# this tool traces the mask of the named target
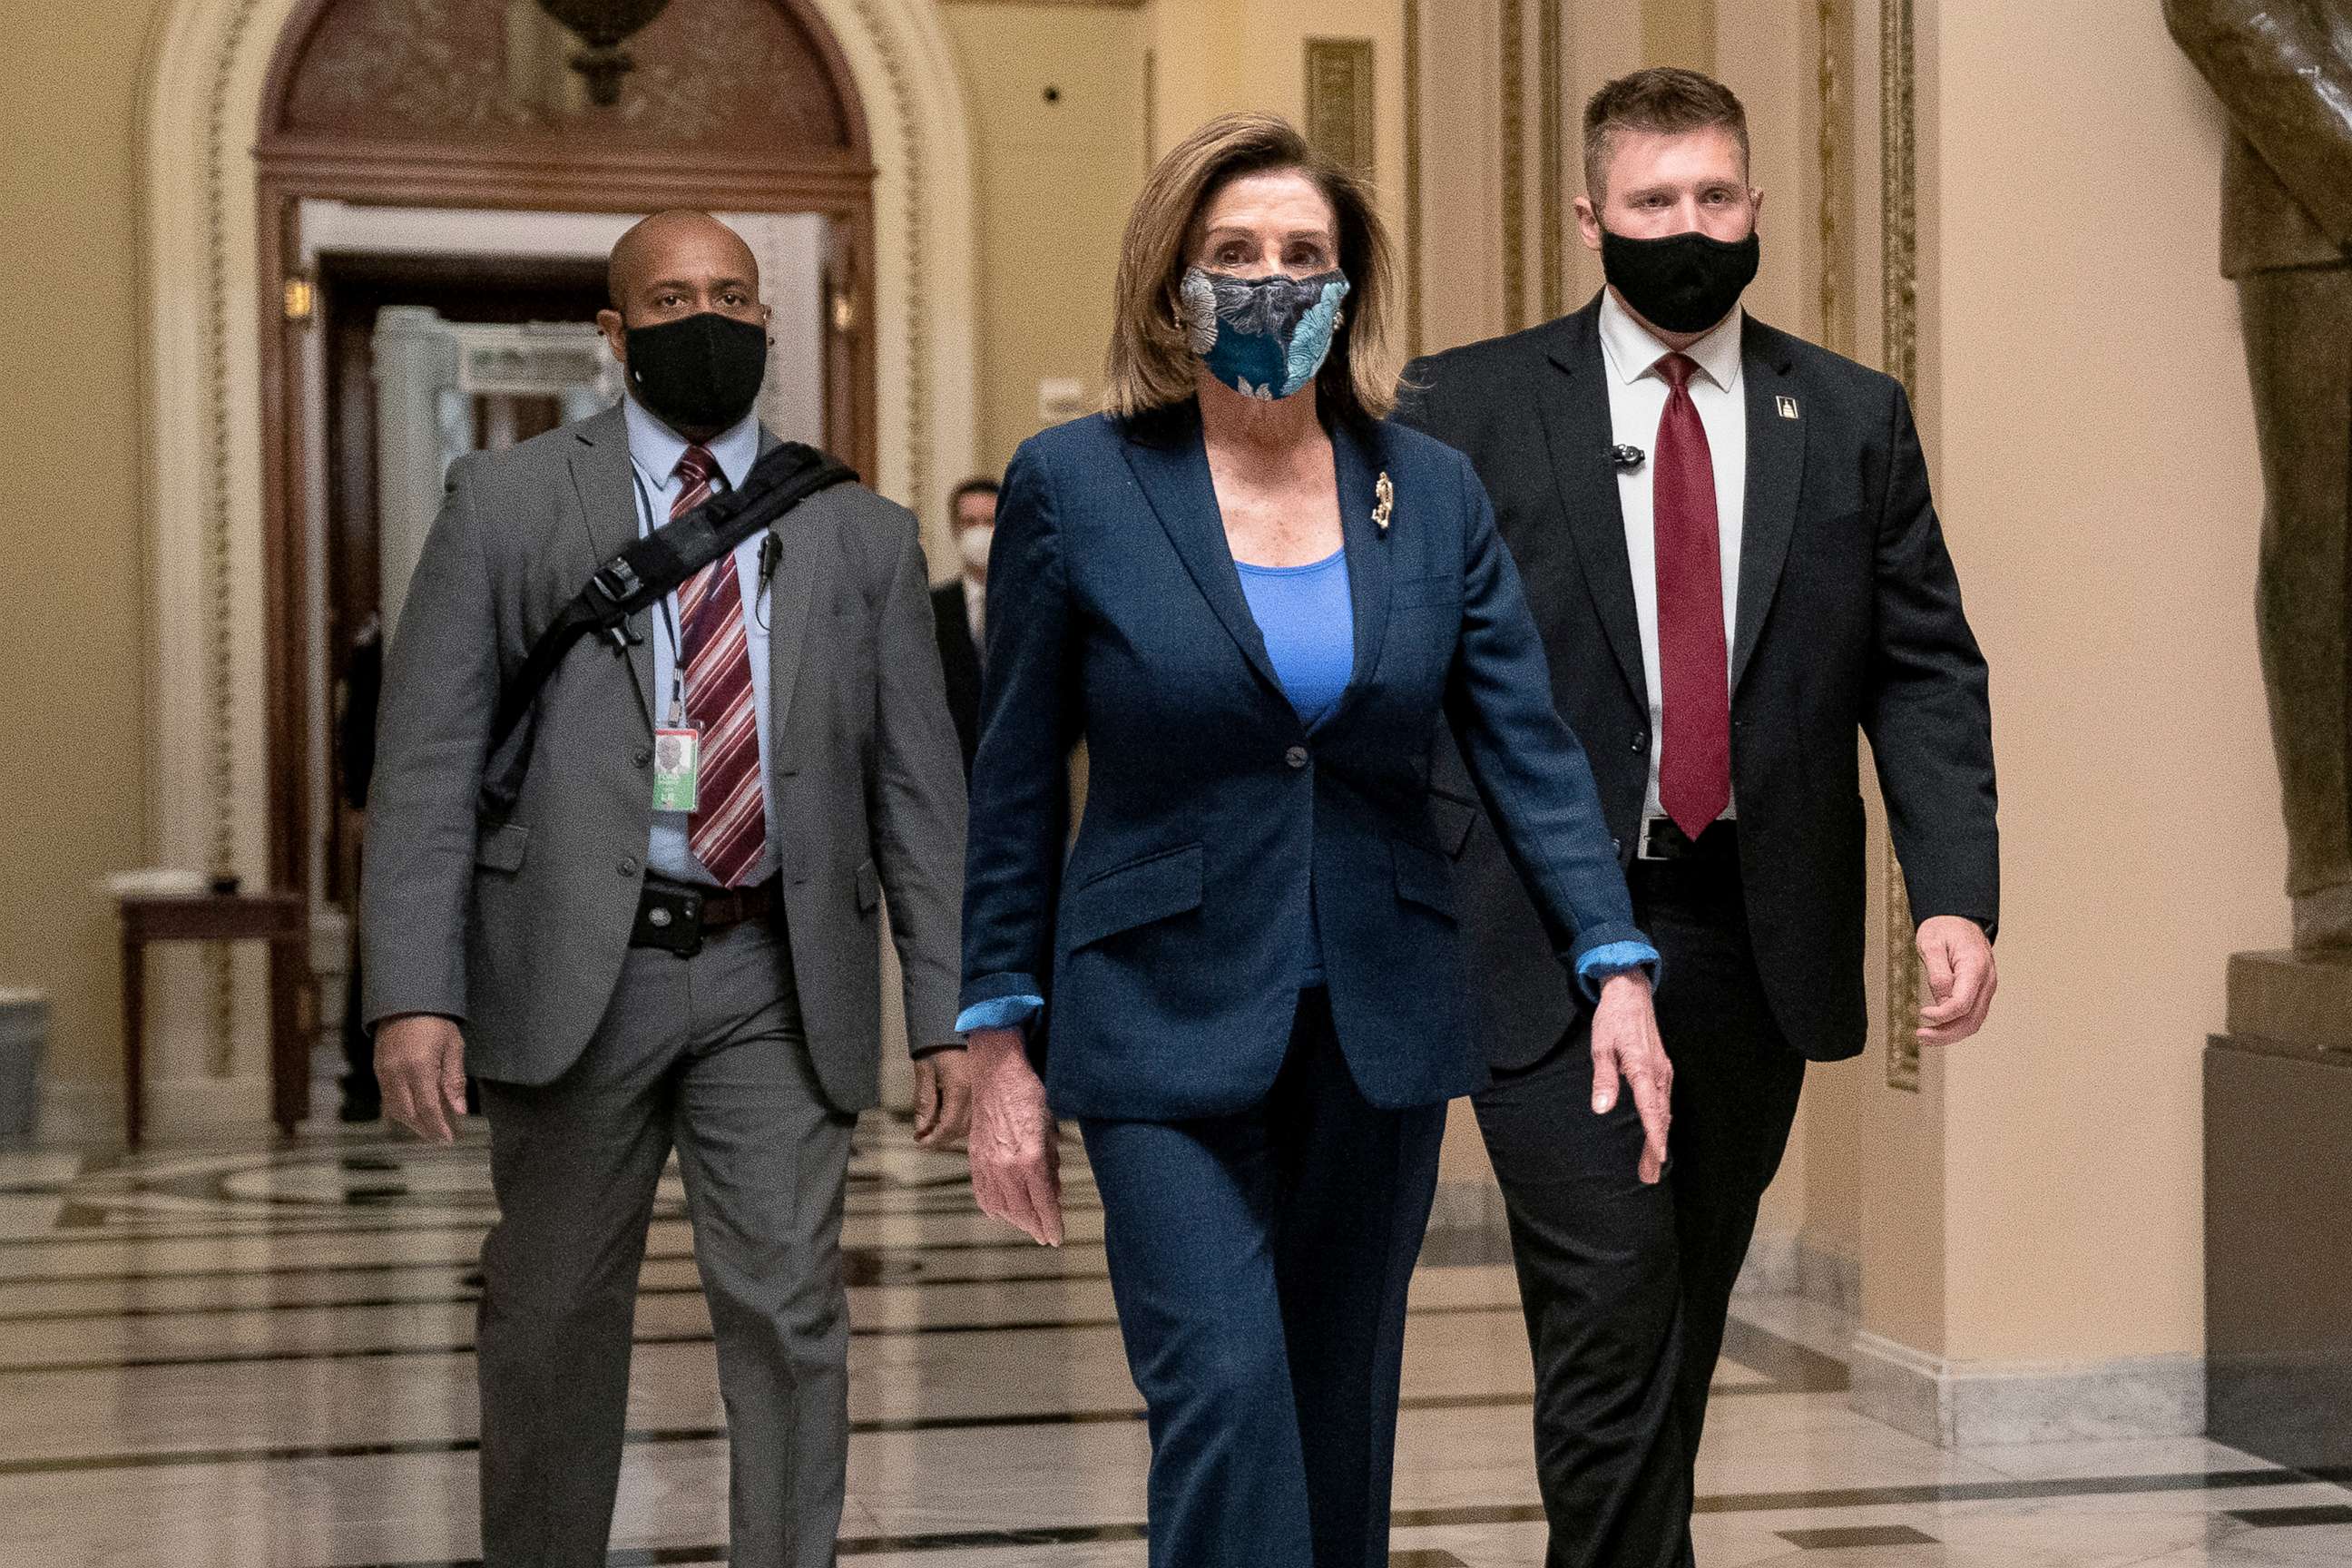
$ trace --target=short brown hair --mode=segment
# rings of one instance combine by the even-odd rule
[[[1393,406],[1395,367],[1388,362],[1387,315],[1393,285],[1392,248],[1365,185],[1337,161],[1316,148],[1286,120],[1270,113],[1239,111],[1210,120],[1174,148],[1151,170],[1129,216],[1116,278],[1113,332],[1106,363],[1107,402],[1112,414],[1129,418],[1183,402],[1196,393],[1196,361],[1181,320],[1181,286],[1204,213],[1216,195],[1234,179],[1262,173],[1296,170],[1319,189],[1336,214],[1339,265],[1351,285],[1328,357],[1316,379],[1318,397],[1336,417],[1376,421]]]
[[[1583,155],[1587,194],[1598,204],[1605,195],[1606,178],[1617,132],[1627,130],[1671,135],[1714,128],[1726,129],[1737,142],[1744,166],[1750,153],[1746,109],[1728,87],[1699,72],[1670,66],[1644,68],[1604,84],[1589,100],[1583,116]]]

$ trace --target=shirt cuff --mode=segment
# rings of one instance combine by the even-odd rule
[[[984,1028],[1001,1028],[1023,1026],[1043,1007],[1043,997],[1035,994],[1013,994],[981,1002],[964,1009],[955,1020],[954,1028],[960,1035]]]
[[[1597,1000],[1602,982],[1609,978],[1638,970],[1646,972],[1655,985],[1661,961],[1658,952],[1646,941],[1627,940],[1608,942],[1586,952],[1577,964],[1577,980],[1588,1000]]]

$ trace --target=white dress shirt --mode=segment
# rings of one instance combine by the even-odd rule
[[[1699,366],[1687,386],[1706,436],[1715,479],[1727,652],[1735,645],[1747,468],[1747,410],[1740,382],[1744,312],[1737,308],[1725,321],[1683,352]],[[1613,443],[1636,447],[1653,460],[1670,387],[1655,367],[1671,351],[1637,321],[1611,291],[1604,291],[1599,316],[1599,331],[1605,359]],[[1651,759],[1645,816],[1664,816],[1659,782],[1664,734],[1654,501],[1654,460],[1618,472],[1619,489],[1644,667],[1650,718]],[[1736,816],[1736,804],[1724,816]]]
[[[984,621],[986,591],[984,579],[976,579],[967,574],[961,579],[968,626],[976,652],[984,652]]]
[[[759,772],[766,810],[767,845],[747,884],[755,884],[774,874],[781,863],[774,802],[770,795],[769,596],[759,586],[760,552],[767,531],[755,531],[734,550],[746,620],[747,649],[752,679]],[[630,396],[625,399],[625,418],[641,535],[667,523],[682,486],[675,469],[688,443]],[[646,858],[649,869],[675,880],[703,884],[716,881],[693,855],[689,844],[690,813],[656,811]],[[655,661],[655,720],[657,727],[667,726],[677,666],[677,594],[674,592],[651,616]],[[761,429],[755,414],[706,443],[729,489],[740,487],[760,455]]]

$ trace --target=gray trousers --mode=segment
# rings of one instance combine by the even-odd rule
[[[826,1106],[811,1068],[783,939],[757,923],[723,931],[693,958],[633,949],[607,1014],[578,1064],[548,1087],[482,1084],[500,1217],[484,1245],[485,1289],[478,1318],[483,1541],[486,1568],[604,1568],[624,1446],[635,1301],[656,1186],[673,1144],[679,1154],[700,1276],[713,1324],[730,1447],[730,1561],[740,1568],[822,1568],[834,1563],[847,1455],[846,1300],[838,1242],[854,1117]]]

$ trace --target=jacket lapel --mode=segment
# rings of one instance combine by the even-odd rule
[[[637,502],[631,473],[625,416],[617,405],[583,422],[574,432],[576,444],[570,455],[570,467],[593,559],[599,569],[637,539]],[[649,726],[656,711],[654,653],[650,643],[650,612],[641,611],[629,618],[627,656],[636,689]]]
[[[803,659],[809,621],[823,584],[824,569],[834,552],[823,547],[832,530],[814,524],[808,509],[821,498],[813,497],[772,523],[770,531],[778,542],[777,566],[769,589],[769,721],[772,752],[781,759],[783,736]],[[763,456],[780,442],[762,426],[761,449]]]
[[[1353,613],[1354,656],[1349,688],[1330,717],[1337,718],[1355,699],[1378,667],[1388,623],[1391,573],[1386,539],[1373,520],[1378,479],[1382,472],[1379,442],[1343,421],[1332,428],[1339,497]]]
[[[1607,384],[1607,367],[1597,331],[1598,299],[1592,304],[1563,320],[1549,352],[1550,370],[1535,401],[1541,411],[1559,501],[1604,632],[1629,689],[1638,702],[1648,702],[1640,632],[1616,472],[1610,455],[1614,440]]]
[[[1736,636],[1730,671],[1735,694],[1759,645],[1790,551],[1803,475],[1807,424],[1793,374],[1793,360],[1780,334],[1748,318],[1744,332],[1742,374],[1746,390],[1748,465]]]
[[[1204,598],[1258,677],[1279,698],[1283,693],[1261,635],[1248,606],[1223,530],[1197,415],[1189,414],[1145,435],[1130,431],[1123,441],[1127,458],[1152,510]]]

